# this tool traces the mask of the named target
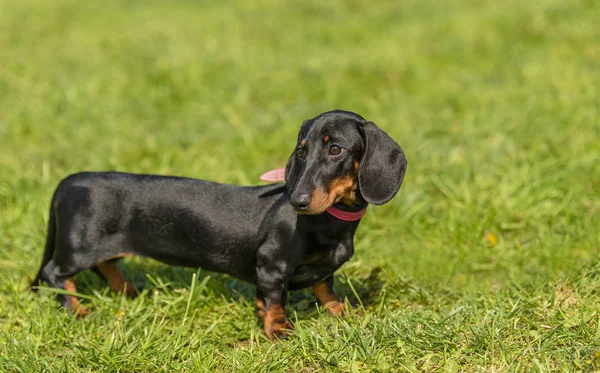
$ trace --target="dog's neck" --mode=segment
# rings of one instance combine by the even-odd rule
[[[327,211],[329,214],[341,220],[348,221],[356,221],[361,219],[365,213],[368,206],[368,204],[358,192],[355,199],[351,205],[346,202],[341,201],[328,208]]]
[[[338,204],[332,206],[325,211],[329,214],[340,220],[351,222],[360,220],[364,215],[366,211],[367,207],[365,207],[357,211],[352,211],[344,210],[336,206],[343,206],[348,207],[343,204]]]

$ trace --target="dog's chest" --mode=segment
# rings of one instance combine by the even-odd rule
[[[341,242],[337,242],[334,244],[324,245],[320,245],[312,250],[308,249],[304,256],[302,263],[302,265],[319,267],[320,266],[334,266],[338,267],[350,259],[354,252],[352,245]]]
[[[322,280],[330,275],[344,263],[350,259],[354,251],[352,243],[344,243],[338,242],[334,244],[324,245],[317,245],[307,249],[301,261],[292,274],[292,282],[299,283],[306,283],[307,286]]]

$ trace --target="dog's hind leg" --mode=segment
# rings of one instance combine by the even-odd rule
[[[64,275],[60,274],[57,267],[54,262],[54,260],[50,260],[43,268],[40,274],[40,278],[50,286],[57,289],[61,289],[71,293],[76,293],[77,290],[74,279],[74,274]],[[88,314],[88,308],[80,304],[78,299],[75,295],[69,294],[57,294],[56,299],[68,310],[75,312],[79,318]]]
[[[123,292],[130,298],[135,298],[137,295],[137,290],[134,284],[128,281],[127,280],[117,265],[119,258],[115,258],[97,263],[94,268],[105,280],[113,291],[117,293]]]

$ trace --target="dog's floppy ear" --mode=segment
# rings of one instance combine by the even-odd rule
[[[365,144],[365,148],[358,174],[358,179],[360,192],[365,200],[369,203],[379,205],[386,203],[394,197],[398,191],[401,185],[406,172],[407,162],[403,151],[398,144],[372,122],[367,122],[359,127],[364,137]]]

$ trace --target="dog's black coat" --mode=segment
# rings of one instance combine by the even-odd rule
[[[51,203],[47,242],[42,266],[34,285],[43,280],[53,287],[64,288],[66,279],[85,269],[94,269],[97,263],[126,254],[150,257],[168,264],[195,267],[224,273],[257,285],[257,299],[263,300],[266,308],[271,304],[284,304],[287,291],[311,286],[325,280],[331,285],[330,275],[353,255],[353,236],[360,221],[348,222],[339,220],[324,211],[330,206],[312,206],[311,196],[316,189],[329,193],[331,182],[355,171],[356,163],[360,164],[354,201],[349,205],[341,203],[337,195],[333,201],[339,209],[355,211],[365,208],[368,203],[381,204],[390,200],[397,192],[402,182],[406,167],[406,160],[400,147],[372,123],[353,113],[332,110],[302,124],[298,140],[299,151],[294,151],[286,167],[286,184],[246,187],[222,184],[188,178],[108,172],[74,174],[64,179],[57,188]],[[332,143],[344,149],[340,155],[331,155],[328,150]],[[59,299],[68,309],[68,298],[59,294]]]

